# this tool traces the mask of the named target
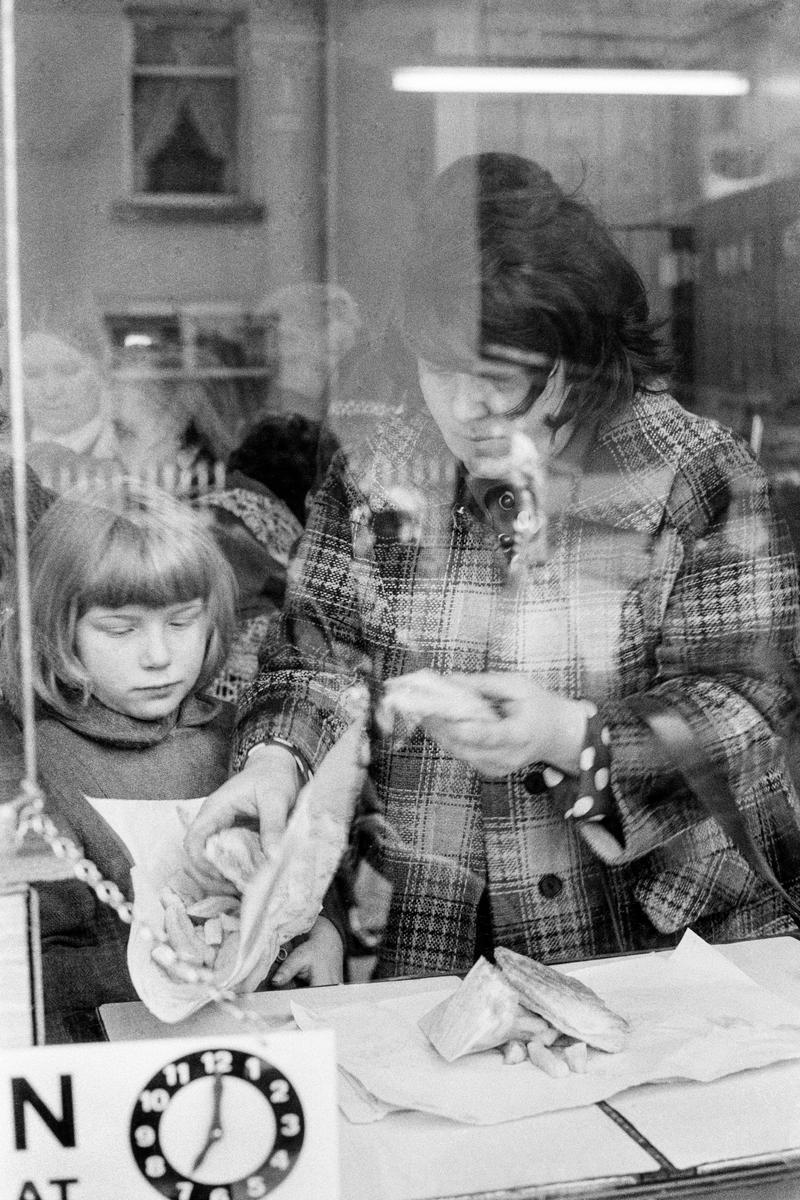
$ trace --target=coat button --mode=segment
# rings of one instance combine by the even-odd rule
[[[563,881],[559,876],[552,874],[546,874],[539,880],[538,889],[541,895],[546,898],[554,898],[559,895],[564,886]]]
[[[546,793],[548,789],[541,771],[534,770],[527,773],[523,780],[523,784],[527,792],[531,795],[541,795]]]
[[[500,495],[497,502],[501,510],[508,511],[512,510],[515,507],[516,499],[514,492],[510,490],[505,490]]]

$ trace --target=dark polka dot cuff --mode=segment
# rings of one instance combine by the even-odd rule
[[[565,818],[598,822],[603,820],[613,812],[610,784],[611,740],[609,729],[603,722],[595,705],[586,703],[587,723],[583,746],[580,755],[576,797],[571,806],[564,814]],[[565,777],[561,771],[549,766],[542,773],[545,784],[552,789],[561,784]]]

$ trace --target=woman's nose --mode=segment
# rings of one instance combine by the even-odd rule
[[[168,640],[162,627],[154,625],[146,627],[142,632],[142,639],[140,655],[142,665],[150,669],[166,666],[170,660],[170,652]]]
[[[455,378],[452,396],[452,413],[456,420],[466,422],[487,415],[491,411],[486,383],[482,379],[467,375],[460,375]]]

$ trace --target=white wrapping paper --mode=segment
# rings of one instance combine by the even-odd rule
[[[448,1063],[441,1058],[418,1027],[418,1018],[442,1000],[442,991],[369,1004],[316,1009],[310,997],[291,1006],[299,1028],[333,1027],[336,1034],[339,1066],[360,1085],[357,1105],[347,1103],[353,1089],[342,1088],[339,1099],[344,1112],[354,1123],[378,1119],[393,1109],[413,1109],[473,1124],[492,1124],[598,1102],[635,1085],[680,1079],[706,1081],[800,1056],[800,1009],[762,988],[696,935],[688,932],[672,955],[642,955],[603,963],[570,972],[594,989],[608,1005],[628,1018],[633,1028],[630,1043],[622,1053],[610,1054],[590,1049],[588,1072],[554,1080],[528,1062],[512,1066],[504,1064],[498,1050],[485,1051]],[[371,1109],[365,1100],[371,1095],[376,1102]]]
[[[348,841],[350,823],[363,780],[360,749],[363,721],[357,721],[349,728],[327,755],[316,774],[300,793],[280,843],[268,853],[267,863],[255,873],[242,897],[238,955],[230,970],[214,978],[217,986],[239,993],[253,991],[266,976],[282,945],[309,930],[319,914],[323,900]],[[184,1019],[210,1001],[203,986],[174,979],[151,957],[153,943],[142,934],[145,927],[164,936],[164,906],[158,893],[188,864],[183,847],[186,826],[201,806],[203,799],[176,801],[99,800],[87,797],[125,844],[133,860],[134,917],[128,944],[128,964],[134,987],[147,1008],[163,1022],[173,1023]]]

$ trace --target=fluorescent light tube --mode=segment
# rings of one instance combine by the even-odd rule
[[[558,68],[476,65],[472,66],[411,66],[397,69],[392,75],[392,85],[395,91],[422,92],[545,93],[568,94],[737,96],[750,92],[750,80],[733,72],[712,70],[673,70],[614,68]]]

